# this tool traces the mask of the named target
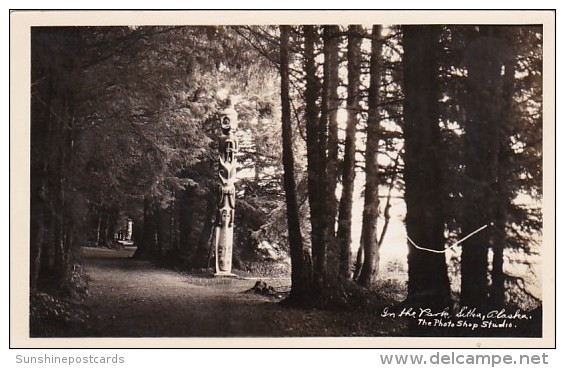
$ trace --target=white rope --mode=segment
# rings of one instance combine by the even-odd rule
[[[455,243],[449,247],[442,250],[438,250],[427,248],[422,247],[418,246],[408,235],[407,237],[410,243],[416,248],[420,250],[428,251],[434,253],[444,253],[448,250],[452,248],[466,240],[477,233],[483,230],[488,226],[486,224],[463,238]]]

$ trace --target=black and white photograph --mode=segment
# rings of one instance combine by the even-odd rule
[[[26,28],[29,83],[24,111],[30,119],[10,122],[28,129],[21,141],[11,139],[14,146],[22,145],[29,157],[16,157],[28,177],[18,189],[26,201],[10,203],[28,213],[22,244],[13,239],[11,269],[26,278],[11,277],[13,290],[24,287],[27,306],[22,313],[25,345],[40,341],[53,348],[70,341],[86,343],[102,338],[197,338],[221,338],[227,347],[240,337],[277,346],[308,336],[316,347],[325,347],[325,340],[347,345],[352,339],[376,348],[383,337],[389,344],[469,347],[495,340],[499,346],[551,347],[555,345],[554,138],[553,91],[548,87],[555,60],[546,53],[554,47],[555,17],[551,11],[443,13],[441,21],[427,21],[435,12],[338,12],[202,12],[182,12],[167,24],[166,14],[155,12],[154,24],[148,16],[103,24],[103,12],[83,12],[81,22],[33,22]],[[12,59],[11,70],[22,67]]]

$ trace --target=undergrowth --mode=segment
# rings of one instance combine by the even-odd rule
[[[88,294],[88,278],[80,266],[75,266],[71,272],[69,272],[66,282],[58,288],[52,287],[45,288],[41,290],[30,290],[30,329],[29,331],[30,337],[64,337],[81,336],[86,321],[89,317],[88,311],[83,304],[85,298]]]

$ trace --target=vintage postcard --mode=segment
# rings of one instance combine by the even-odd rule
[[[10,317],[10,347],[317,347],[554,348],[555,344],[555,15],[554,11],[13,11],[10,15],[11,268]]]

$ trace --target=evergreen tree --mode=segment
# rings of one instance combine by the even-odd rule
[[[408,300],[409,304],[441,310],[446,307],[451,307],[451,293],[446,264],[445,254],[441,253],[445,245],[445,239],[443,234],[444,222],[441,205],[441,169],[439,162],[440,132],[439,128],[437,79],[438,75],[437,48],[439,26],[402,26],[404,55],[403,59],[404,75],[404,135],[405,141],[404,170],[406,211],[406,228],[409,239],[408,268]],[[416,247],[431,249],[423,250]]]

